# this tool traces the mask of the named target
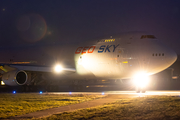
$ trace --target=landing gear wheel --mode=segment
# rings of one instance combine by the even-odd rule
[[[142,91],[142,93],[145,93],[147,91]]]
[[[145,88],[141,88],[142,93],[145,93],[146,91],[146,89]]]
[[[140,88],[138,87],[136,87],[136,93],[140,93]]]
[[[139,92],[144,93],[147,91],[143,88],[137,87],[136,87],[136,93],[141,93]]]

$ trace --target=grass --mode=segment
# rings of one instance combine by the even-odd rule
[[[180,97],[168,97],[170,96],[162,97],[155,96],[153,97],[142,97],[131,99],[126,99],[120,100],[114,103],[108,104],[101,106],[93,108],[89,108],[75,111],[76,112],[65,112],[58,114],[53,115],[49,117],[45,118],[37,119],[40,120],[55,120],[53,119],[60,120],[83,120],[87,119],[94,120],[120,120],[118,119],[125,120],[132,120],[140,120],[144,119],[151,120],[179,120],[180,118]]]
[[[33,112],[47,109],[52,108],[63,106],[71,104],[74,104],[86,101],[92,100],[97,98],[106,97],[102,95],[95,95],[77,94],[73,94],[69,95],[65,94],[64,95],[60,94],[23,94],[17,93],[19,94],[0,94],[0,119],[24,114]]]

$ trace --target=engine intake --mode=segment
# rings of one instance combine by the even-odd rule
[[[4,74],[3,73],[2,79],[5,84],[11,86],[23,85],[27,83],[28,77],[26,72],[22,70],[14,70],[16,71],[11,71]]]

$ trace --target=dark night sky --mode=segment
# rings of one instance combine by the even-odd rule
[[[91,39],[101,36],[108,36],[119,33],[123,32],[134,31],[145,31],[149,32],[153,34],[159,39],[171,47],[180,55],[180,0],[28,0],[30,1],[22,0],[0,0],[0,37],[1,45],[7,45],[7,43],[16,44],[28,43],[27,37],[33,39],[33,41],[37,41],[35,38],[41,36],[42,39],[37,42],[55,42],[55,41],[68,43],[85,41]],[[46,29],[45,22],[47,26],[47,33],[41,32]],[[21,37],[25,34],[25,38]],[[38,17],[37,14],[41,16],[42,17]]]

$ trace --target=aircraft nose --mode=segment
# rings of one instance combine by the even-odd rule
[[[173,64],[177,59],[177,55],[173,50],[169,49],[165,56],[166,56],[166,62],[169,64]]]

